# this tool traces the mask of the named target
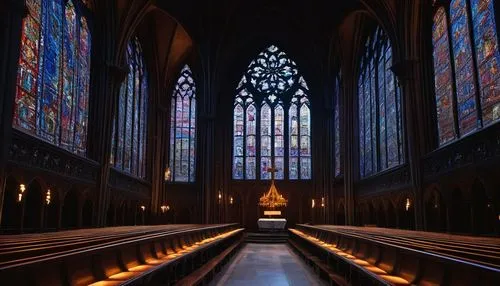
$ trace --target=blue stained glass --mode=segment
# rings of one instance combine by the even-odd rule
[[[147,109],[147,87],[148,89],[147,79],[141,46],[137,37],[135,37],[127,44],[127,59],[129,67],[129,72],[121,86],[120,91],[118,105],[118,111],[115,115],[114,123],[113,127],[112,158],[114,158],[114,167],[135,176],[143,178],[146,176],[146,163]]]
[[[435,80],[436,105],[437,109],[437,119],[439,134],[439,140],[440,144],[444,144],[456,138],[456,133],[453,115],[453,104],[452,77],[450,53],[448,31],[448,27],[445,10],[442,6],[438,10],[434,18],[433,33],[433,37],[434,51],[433,56],[434,60]]]
[[[90,67],[90,35],[86,20],[82,15],[82,11],[74,6],[75,0],[64,1],[60,0],[27,0],[28,16],[23,19],[16,97],[14,110],[13,127],[80,155],[85,155],[88,111],[88,102]]]
[[[494,0],[471,0],[472,12],[473,28],[475,39],[474,44],[476,52],[478,75],[480,87],[480,95],[482,110],[482,119],[484,125],[488,125],[496,121],[500,118],[500,80],[499,71],[500,53],[498,45],[498,37],[496,28]]]
[[[258,55],[250,64],[237,86],[233,114],[233,179],[257,179],[257,172],[259,179],[267,180],[272,178],[267,169],[274,166],[277,170],[275,174],[275,179],[285,179],[288,175],[288,179],[310,179],[311,175],[310,116],[308,93],[309,88],[305,80],[299,73],[295,63],[285,53],[275,46],[270,46]],[[289,94],[293,95],[289,103],[285,101]],[[252,93],[258,93],[255,99]],[[306,159],[302,165],[302,158]],[[289,166],[284,166],[287,161]],[[284,147],[288,145],[288,151]]]
[[[395,84],[395,78],[390,68],[392,64],[392,53],[390,42],[379,27],[373,37],[367,40],[365,54],[361,63],[361,71],[358,84],[359,131],[359,147],[360,173],[361,177],[369,176],[381,171],[397,166],[403,163],[401,100],[399,91]]]
[[[468,24],[468,17],[466,0],[453,0],[451,3],[451,24],[453,48],[455,63],[455,69],[457,77],[456,85],[457,93],[457,105],[459,110],[459,126],[461,134],[468,134],[476,129],[477,115],[475,97],[476,92],[474,85],[474,71],[472,57],[472,49],[470,43],[470,32]]]
[[[178,182],[195,182],[196,162],[195,158],[196,154],[196,86],[190,69],[186,64],[181,71],[172,95],[171,120],[170,124],[171,128],[171,133],[176,135],[171,139],[170,150],[170,166],[173,167],[173,181]],[[235,115],[235,128],[243,128],[243,118],[241,105],[238,108],[238,119]],[[240,135],[237,140],[238,146],[235,146],[235,155],[239,155],[242,151],[243,147],[243,139]],[[243,164],[241,161],[241,172],[243,172]]]
[[[363,97],[364,91],[364,78],[362,74],[358,80],[358,103],[359,125],[359,152],[360,174],[361,176],[365,176],[365,129],[364,124],[365,122],[364,117],[365,113],[364,96]]]
[[[339,176],[341,173],[341,152],[340,147],[341,149],[340,130],[340,99],[341,93],[340,86],[341,76],[339,75],[336,79],[335,93],[334,102],[334,141],[335,163],[335,176]]]
[[[261,112],[260,116],[261,120],[260,132],[261,138],[261,179],[271,179],[271,174],[266,170],[272,166],[271,160],[272,152],[272,140],[271,136],[272,132],[271,125],[271,109],[268,104],[264,104],[261,108]]]

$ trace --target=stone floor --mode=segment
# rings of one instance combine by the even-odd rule
[[[310,267],[305,264],[289,247],[287,244],[246,244],[230,262],[215,278],[210,285],[239,285],[237,286],[256,285],[260,286],[269,285],[326,285],[313,271]]]

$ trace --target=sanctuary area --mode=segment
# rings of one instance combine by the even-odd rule
[[[0,0],[0,285],[481,285],[500,285],[500,51],[499,46],[500,0]]]

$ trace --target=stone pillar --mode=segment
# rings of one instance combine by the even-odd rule
[[[20,43],[23,17],[27,16],[27,8],[24,0],[2,0],[0,3],[0,44],[0,82],[0,224],[2,220],[3,203],[6,179],[5,169],[6,165],[8,150],[11,140],[13,103],[15,99],[17,71],[20,48]]]
[[[429,0],[404,0],[397,3],[399,28],[399,38],[403,39],[400,44],[399,60],[393,65],[392,69],[398,79],[398,83],[401,89],[404,106],[403,125],[405,127],[407,159],[410,168],[411,184],[415,197],[415,225],[417,230],[423,230],[424,208],[424,199],[423,170],[421,162],[422,157],[436,146],[436,129],[433,117],[434,111],[432,98],[433,94],[432,75],[432,46],[428,41],[424,41],[432,32],[432,6]]]

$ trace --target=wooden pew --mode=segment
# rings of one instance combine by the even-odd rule
[[[306,245],[318,252],[325,254],[327,258],[332,260],[336,270],[342,273],[351,273],[349,282],[353,284],[362,280],[364,285],[407,285],[411,284],[422,285],[500,285],[500,240],[479,238],[475,244],[476,238],[417,232],[385,229],[346,227],[298,225],[296,229],[291,230],[292,240],[301,245]]]
[[[301,257],[305,259],[308,265],[312,265],[316,271],[320,274],[320,276],[328,281],[330,285],[334,285],[345,286],[349,285],[346,279],[337,274],[336,274],[335,270],[322,260],[316,256],[312,254],[306,249],[293,240],[289,240],[289,243],[292,247]]]
[[[209,261],[201,267],[187,276],[180,280],[176,285],[181,286],[201,285],[205,282],[213,278],[217,269],[231,257],[237,250],[241,245],[242,241],[243,240],[239,239],[227,248],[221,253]]]
[[[67,238],[67,244],[75,244],[75,235],[66,232],[58,238],[53,236],[36,239],[32,237],[20,237],[26,240],[24,246],[32,244],[34,256],[29,256],[29,247],[22,248],[21,258],[8,261],[0,260],[0,281],[9,283],[4,285],[85,285],[96,283],[100,285],[124,284],[134,280],[143,282],[147,279],[151,279],[158,270],[168,268],[167,272],[171,272],[171,277],[166,277],[170,281],[174,281],[187,274],[193,269],[188,265],[195,265],[192,261],[199,253],[208,252],[221,243],[240,237],[242,230],[237,228],[236,224],[226,225],[192,226],[177,227],[163,226],[163,230],[159,227],[155,226],[147,231],[143,228],[132,236],[123,234],[131,229],[112,230],[93,230],[93,235],[83,236],[83,240],[89,239],[94,244],[78,244],[72,247],[62,242]],[[43,247],[50,247],[50,241],[58,241],[57,246],[53,248],[51,253],[39,255],[39,251],[36,246],[37,240],[46,242]],[[96,239],[100,232],[104,236],[103,240]],[[114,236],[116,241],[109,242],[109,235]],[[16,242],[10,241],[10,247]],[[107,280],[107,283],[99,283]],[[21,243],[14,246],[19,247]]]

